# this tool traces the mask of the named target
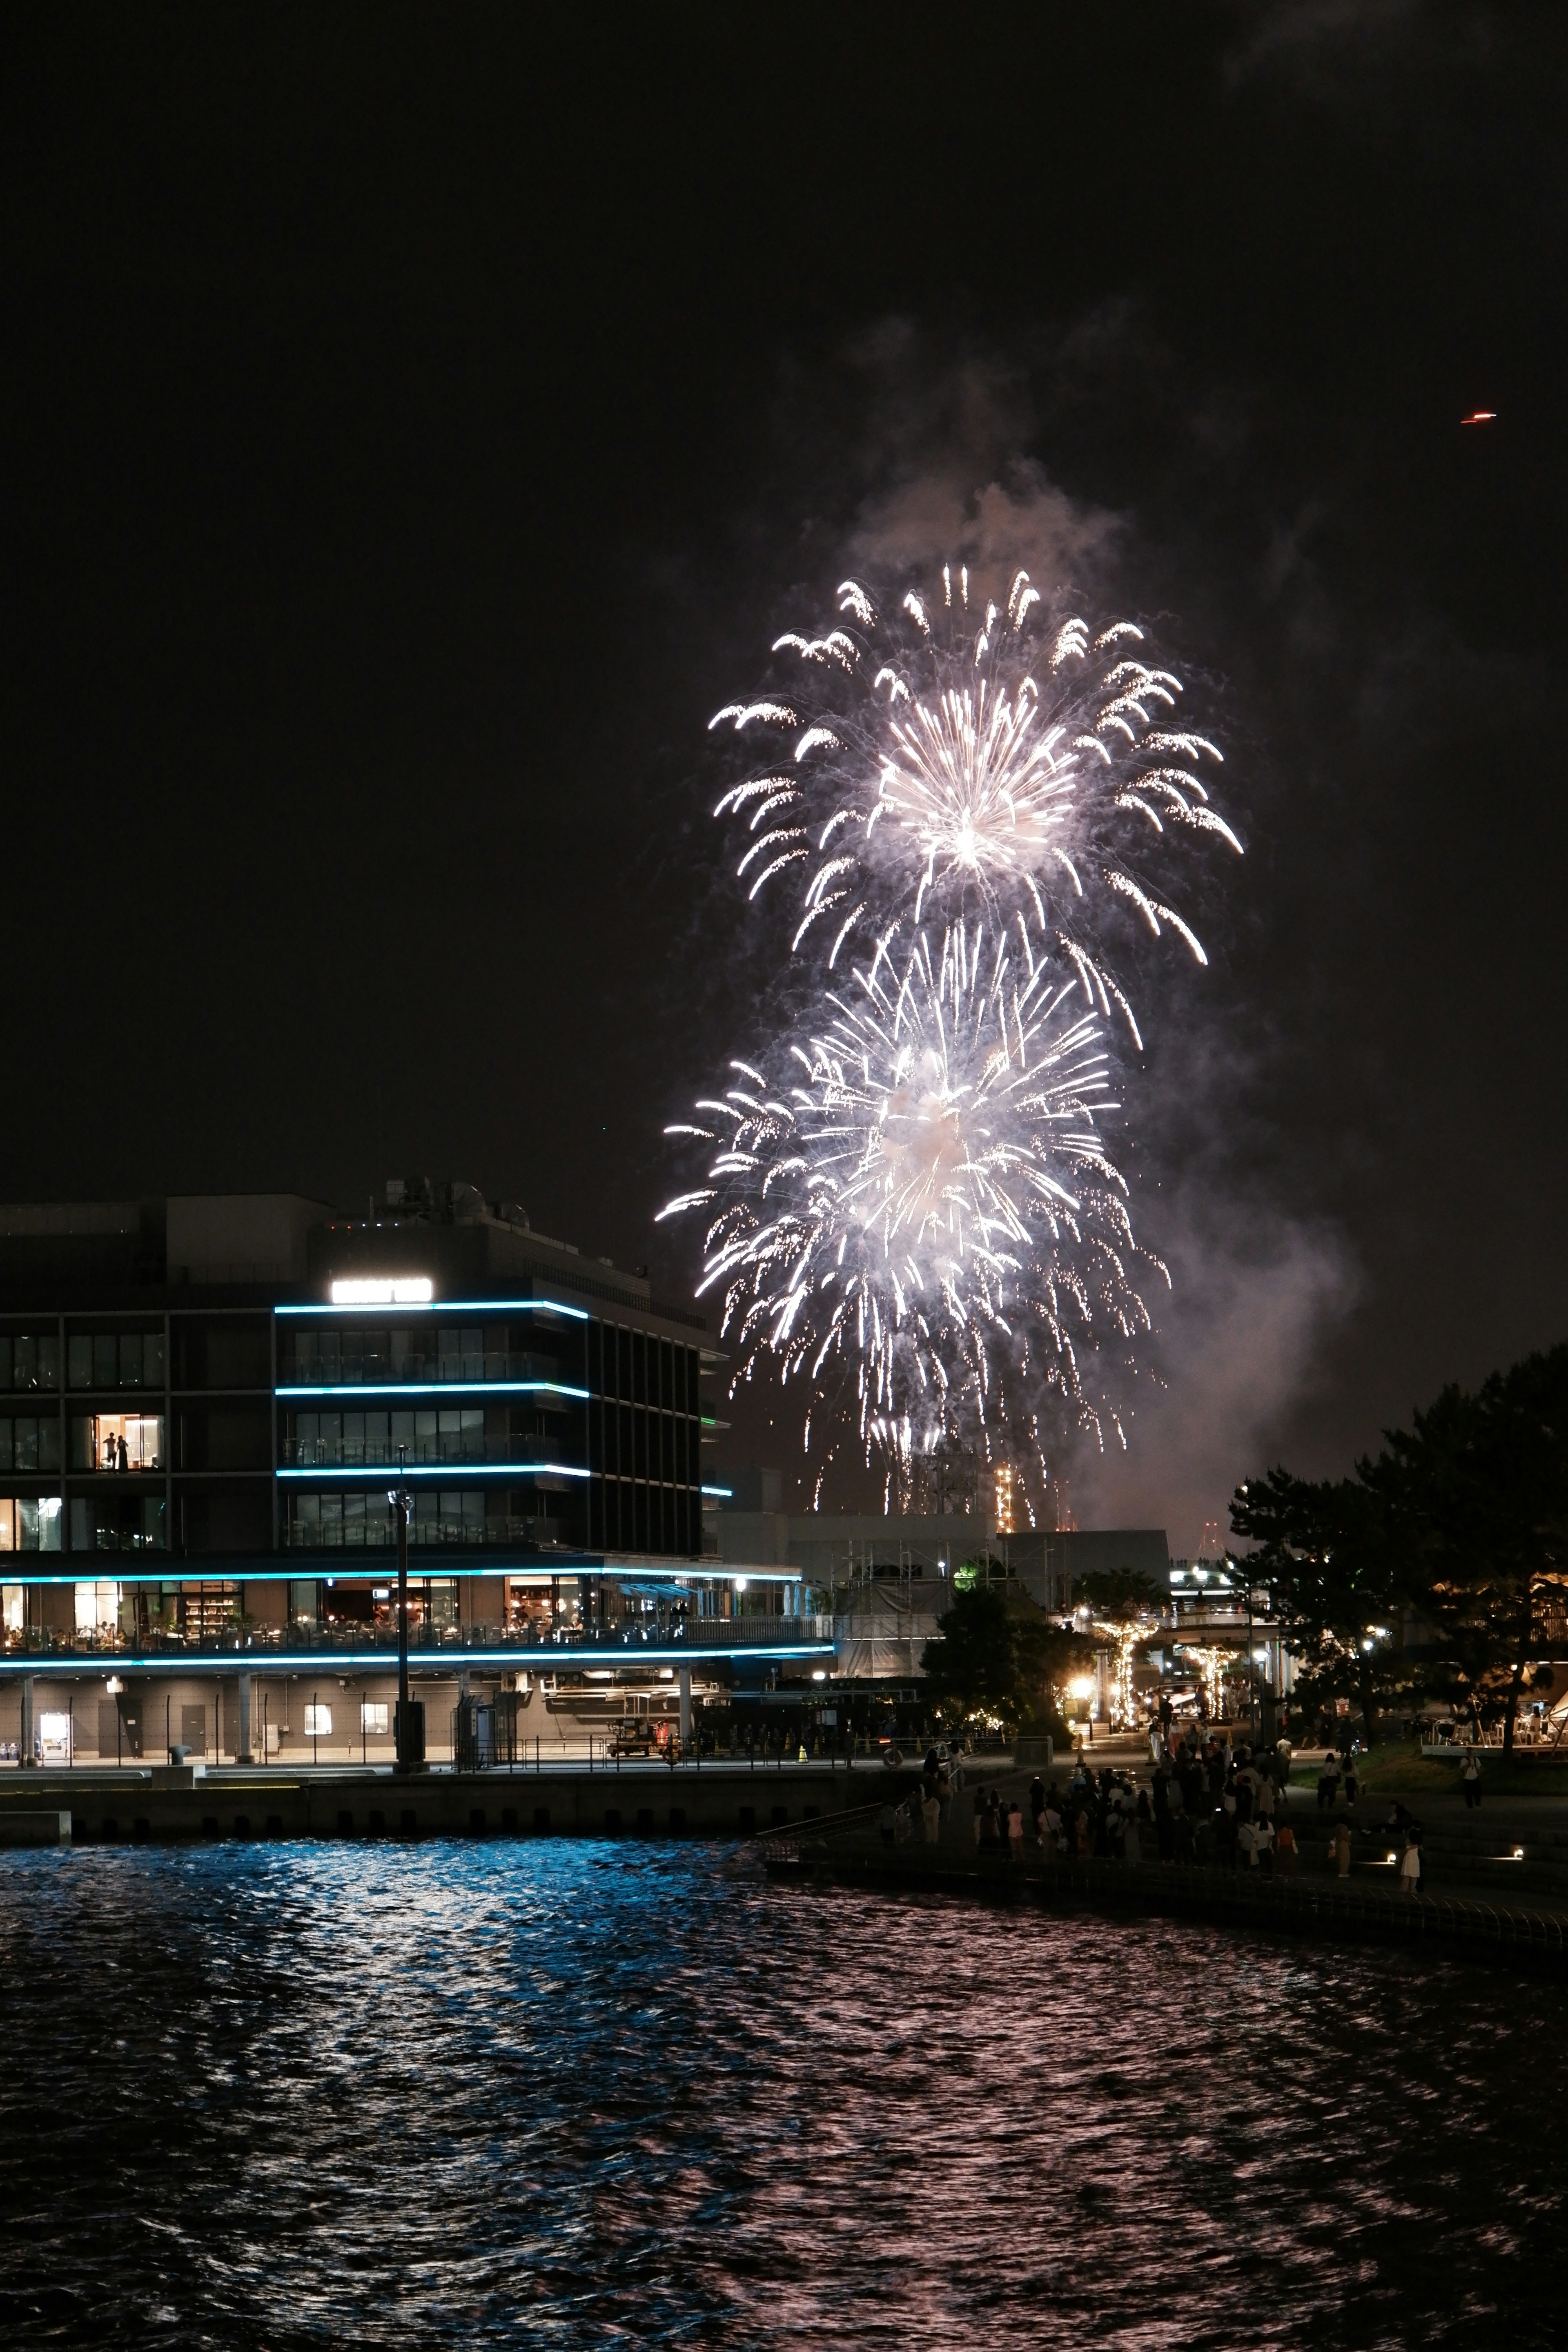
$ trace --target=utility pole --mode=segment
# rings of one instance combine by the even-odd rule
[[[408,1598],[408,1530],[412,1496],[402,1484],[387,1496],[395,1514],[398,1583],[399,1679],[395,1727],[395,1769],[401,1774],[422,1769],[425,1761],[424,1706],[411,1701],[409,1679]],[[398,1444],[400,1477],[406,1472],[406,1445]]]

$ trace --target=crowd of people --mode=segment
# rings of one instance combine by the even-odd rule
[[[977,1853],[1022,1864],[1030,1849],[1050,1860],[1104,1860],[1132,1865],[1150,1861],[1244,1869],[1268,1876],[1293,1876],[1300,1861],[1299,1841],[1282,1802],[1289,1768],[1289,1749],[1234,1743],[1196,1730],[1162,1750],[1149,1785],[1140,1786],[1114,1766],[1096,1770],[1080,1752],[1066,1785],[1034,1776],[1026,1799],[982,1786],[964,1810]],[[952,1837],[954,1808],[963,1787],[963,1770],[934,1748],[927,1756],[921,1783],[900,1806],[889,1800],[881,1811],[881,1835],[889,1845],[918,1839],[933,1845]],[[1413,1895],[1422,1891],[1421,1825],[1397,1799],[1382,1831],[1362,1827],[1362,1838],[1394,1841],[1401,1893]],[[1331,1750],[1318,1785],[1319,1811],[1336,1812],[1341,1796],[1352,1806],[1359,1794],[1353,1750],[1342,1759]],[[1328,1863],[1342,1879],[1350,1874],[1355,1835],[1349,1816],[1341,1813],[1327,1843]]]

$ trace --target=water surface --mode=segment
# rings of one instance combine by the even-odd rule
[[[771,1885],[733,1850],[565,1842],[415,1847],[287,1844],[19,1854],[0,1860],[0,2301],[14,2342],[267,2348],[351,2345],[1069,2347],[1473,2346],[1539,2327],[1568,2238],[1552,2119],[1564,2049],[1563,1992],[1462,1962],[1245,1939],[1200,1924],[1120,1921]]]

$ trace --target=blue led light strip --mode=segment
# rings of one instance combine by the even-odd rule
[[[589,1391],[563,1383],[547,1381],[436,1381],[420,1383],[349,1383],[331,1385],[280,1386],[274,1393],[281,1400],[329,1397],[424,1396],[428,1395],[447,1396],[542,1392],[558,1394],[579,1401],[588,1401]]]
[[[304,1305],[279,1305],[272,1309],[275,1316],[313,1316],[329,1318],[344,1315],[375,1315],[384,1320],[415,1315],[459,1314],[466,1312],[522,1312],[545,1311],[584,1321],[591,1319],[587,1311],[549,1299],[444,1299],[424,1302],[336,1303],[329,1301]]]
[[[459,1486],[465,1479],[525,1476],[545,1474],[584,1479],[591,1475],[589,1469],[551,1463],[481,1464],[465,1462],[401,1467],[394,1465],[369,1467],[328,1467],[308,1468],[280,1467],[274,1473],[279,1480],[315,1480],[369,1479],[385,1485],[388,1478],[440,1479],[449,1486]]]

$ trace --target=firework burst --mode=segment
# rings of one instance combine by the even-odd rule
[[[1112,1360],[1150,1322],[1132,1276],[1137,1257],[1121,1176],[1107,1150],[1100,1122],[1118,1110],[1101,1010],[1080,972],[1034,954],[1027,939],[960,918],[939,939],[920,929],[900,958],[883,948],[823,997],[817,1018],[774,1050],[765,1068],[733,1064],[736,1084],[698,1108],[706,1123],[668,1132],[714,1148],[703,1181],[661,1213],[707,1213],[702,1291],[721,1295],[722,1329],[738,1340],[742,1378],[762,1354],[806,1384],[823,1470],[847,1434],[886,1468],[889,1489],[907,1503],[926,1465],[952,1458],[1012,1466],[1042,1499],[1047,1440],[1064,1418],[1121,1431],[1110,1389]]]
[[[1056,950],[1083,974],[1107,1013],[1114,1001],[1140,1045],[1133,1010],[1111,971],[1101,933],[1129,915],[1156,939],[1169,926],[1200,964],[1207,960],[1195,929],[1169,901],[1177,894],[1168,872],[1203,838],[1241,851],[1199,771],[1221,761],[1217,747],[1179,723],[1180,679],[1143,657],[1143,631],[1121,621],[1095,633],[1073,614],[1051,615],[1024,571],[1016,574],[1005,607],[971,605],[968,572],[943,569],[941,599],[909,592],[889,614],[853,579],[839,588],[839,624],[818,638],[790,632],[773,646],[788,677],[779,693],[720,709],[710,729],[731,737],[742,771],[714,810],[749,836],[736,869],[753,900],[771,888],[793,893],[792,952],[821,948],[829,969],[928,920],[983,919],[1036,935],[1031,953]]]

